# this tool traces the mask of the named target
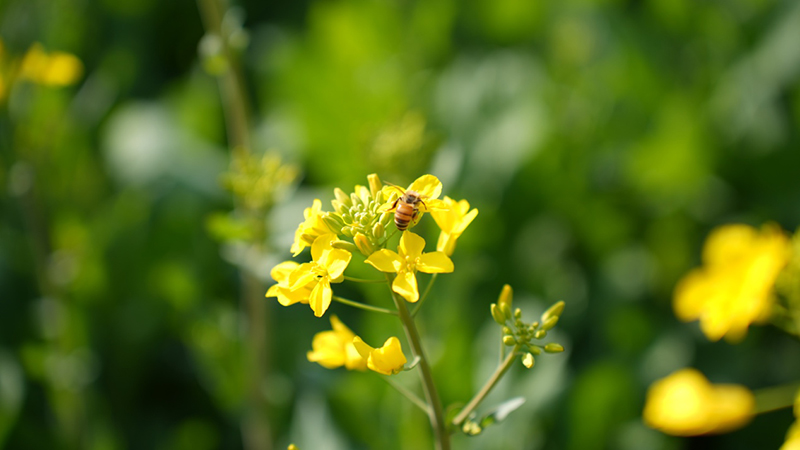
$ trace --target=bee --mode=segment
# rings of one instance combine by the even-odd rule
[[[394,223],[399,231],[404,231],[408,228],[410,224],[418,219],[420,211],[427,211],[427,206],[423,200],[423,196],[415,190],[406,190],[396,185],[390,185],[402,193],[395,201],[387,211],[395,211]]]

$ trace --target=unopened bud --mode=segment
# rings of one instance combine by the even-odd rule
[[[500,325],[504,325],[505,321],[505,318],[497,304],[493,303],[492,303],[490,307],[492,316],[495,321],[496,322]]]
[[[503,344],[507,346],[510,346],[515,345],[516,341],[514,337],[510,335],[505,335],[502,340]]]
[[[513,331],[507,326],[503,326],[502,331],[504,335],[513,335]]]
[[[516,308],[514,311],[514,318],[516,319],[520,319],[522,314],[522,312],[520,308]]]
[[[542,329],[541,329],[535,332],[534,334],[534,338],[536,339],[540,339],[544,338],[547,334],[547,331]]]
[[[537,346],[531,346],[527,348],[529,352],[534,355],[540,355],[541,353],[541,349]]]
[[[338,187],[334,189],[334,194],[337,201],[342,205],[348,208],[352,206],[352,202],[349,196],[343,191]]]
[[[341,217],[337,214],[325,213],[322,217],[323,221],[330,231],[337,234],[341,233],[341,230],[344,226],[344,222]]]
[[[552,317],[559,317],[563,311],[565,306],[564,300],[559,302],[555,303],[542,314],[541,320],[544,324],[548,319]]]
[[[385,234],[385,228],[383,224],[379,222],[373,226],[372,232],[374,237],[378,238],[382,238]]]
[[[355,245],[362,254],[366,256],[370,256],[375,250],[373,246],[369,240],[364,234],[360,233],[356,233],[356,234],[353,238]]]
[[[507,284],[505,284],[502,289],[497,302],[502,308],[508,308],[509,312],[510,312],[513,301],[513,290],[511,286]],[[510,317],[510,313],[507,315]]]
[[[372,198],[377,199],[380,192],[382,188],[382,183],[380,179],[377,174],[374,173],[367,176],[369,187]]]
[[[535,363],[534,355],[530,353],[526,353],[522,358],[522,362],[525,367],[529,369],[533,367]]]
[[[557,323],[560,317],[556,316],[551,316],[546,320],[542,323],[542,327],[541,329],[546,331],[552,329]]]
[[[353,253],[359,250],[354,244],[348,241],[342,240],[335,240],[331,242],[331,246],[336,249],[340,249],[348,251]]]
[[[351,239],[354,235],[354,230],[352,226],[346,226],[342,228],[341,233],[348,237],[351,237]]]
[[[548,353],[559,353],[564,351],[564,347],[557,343],[549,343],[544,346],[544,351]]]
[[[482,430],[479,424],[475,422],[471,421],[466,421],[462,427],[462,431],[466,434],[470,436],[474,436],[480,434]]]
[[[383,224],[384,228],[385,227],[392,221],[394,217],[394,213],[390,212],[384,212],[380,215],[379,222],[379,223]]]

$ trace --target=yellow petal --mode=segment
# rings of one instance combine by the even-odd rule
[[[400,258],[405,257],[412,260],[419,258],[424,249],[425,243],[424,239],[420,236],[410,231],[404,231],[400,240],[399,247],[398,247]]]
[[[408,301],[413,303],[418,301],[419,297],[417,282],[414,272],[403,271],[396,277],[392,284],[392,290],[400,295]]]
[[[381,249],[368,257],[365,261],[380,271],[388,273],[395,273],[401,270],[404,265],[404,262],[397,253],[390,250]]]
[[[334,331],[325,331],[315,334],[312,343],[312,351],[307,352],[307,359],[311,362],[316,362],[326,368],[331,369],[341,367],[345,362],[345,353],[343,344],[337,335]]]
[[[317,280],[317,276],[313,273],[314,263],[303,263],[289,275],[288,285],[290,290],[296,290],[304,287]]]
[[[371,352],[367,364],[369,369],[385,375],[389,375],[397,373],[401,371],[407,360],[402,350],[399,340],[395,337],[390,337],[381,348],[375,349]]]
[[[442,185],[438,178],[432,175],[427,174],[416,179],[408,188],[408,190],[412,190],[418,192],[423,197],[432,199],[436,199],[440,196],[442,189]]]
[[[371,353],[375,349],[367,344],[358,336],[353,339],[353,343],[355,348],[362,358],[368,359]]]
[[[332,250],[332,241],[336,239],[336,235],[331,233],[327,233],[319,236],[315,239],[311,249],[311,253],[313,261],[317,262],[321,262],[326,252]]]
[[[332,299],[332,291],[329,282],[324,276],[314,288],[309,299],[309,304],[316,317],[320,317],[327,311]]]
[[[426,273],[448,273],[453,272],[454,268],[452,260],[443,252],[438,251],[421,255],[418,260],[416,266],[417,270]]]
[[[299,267],[299,264],[293,261],[286,261],[276,265],[270,272],[271,276],[277,283],[288,282],[289,277],[292,272]]]

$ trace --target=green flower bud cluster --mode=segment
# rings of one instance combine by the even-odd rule
[[[279,155],[274,152],[268,152],[262,155],[255,155],[242,148],[234,148],[231,157],[230,169],[221,176],[222,185],[236,197],[247,210],[261,212],[267,212],[287,192],[297,179],[299,171],[295,165],[284,163]]]
[[[329,227],[337,231],[337,233],[353,239],[353,244],[363,255],[368,256],[382,247],[386,237],[388,224],[392,221],[393,213],[389,212],[379,212],[379,207],[389,200],[383,193],[382,183],[376,174],[368,175],[369,187],[355,186],[355,191],[349,195],[337,187],[334,191],[335,199],[331,201],[334,211],[323,214],[323,219]]]
[[[527,323],[522,320],[522,311],[518,308],[511,312],[513,292],[510,286],[505,285],[497,303],[491,304],[491,313],[493,318],[503,329],[502,343],[507,346],[515,346],[523,352],[522,364],[531,369],[535,363],[535,356],[541,355],[542,350],[546,353],[558,353],[564,351],[563,345],[553,342],[543,345],[533,342],[546,338],[548,331],[555,327],[564,308],[565,304],[562,300],[554,304],[542,314],[539,321]]]

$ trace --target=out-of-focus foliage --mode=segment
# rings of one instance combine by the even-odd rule
[[[310,0],[303,2],[239,2],[250,44],[241,54],[255,120],[253,153],[277,149],[305,175],[298,189],[264,216],[270,238],[258,254],[234,242],[248,233],[221,213],[234,205],[220,178],[231,167],[216,79],[205,73],[198,49],[204,31],[194,1],[121,0],[5,0],[0,5],[0,222],[0,445],[9,448],[165,449],[242,448],[240,422],[247,382],[238,267],[247,266],[266,281],[272,264],[289,258],[294,229],[313,198],[333,199],[331,185],[352,186],[372,172],[403,187],[423,173],[437,174],[451,199],[467,198],[481,213],[459,239],[455,274],[436,283],[421,325],[433,340],[426,343],[445,404],[465,401],[497,364],[496,330],[487,308],[505,282],[515,287],[515,305],[541,311],[558,299],[568,303],[555,338],[567,348],[563,358],[538,361],[532,373],[516,367],[486,402],[486,410],[518,394],[529,400],[499,425],[474,438],[456,437],[456,449],[580,449],[779,448],[793,419],[790,411],[772,412],[733,434],[684,441],[645,428],[640,419],[646,386],[681,367],[694,366],[712,379],[756,388],[796,379],[800,369],[797,343],[766,327],[753,328],[739,346],[707,342],[694,324],[680,324],[671,311],[672,289],[682,274],[699,265],[702,240],[716,224],[776,222],[789,231],[800,225],[800,135],[800,4],[793,0],[469,1]],[[258,381],[269,403],[268,417],[276,449],[294,442],[302,449],[430,449],[427,418],[373,374],[325,370],[305,360],[314,334],[328,328],[326,320],[308,320],[308,308],[283,308],[267,298],[268,375]],[[38,42],[45,51],[75,54],[83,66],[82,76],[71,86],[48,86],[20,79],[7,86],[9,67]],[[401,333],[390,319],[358,315],[335,303],[330,309],[370,342]],[[399,374],[402,384],[416,388],[416,375]],[[376,286],[364,301],[387,298]]]

